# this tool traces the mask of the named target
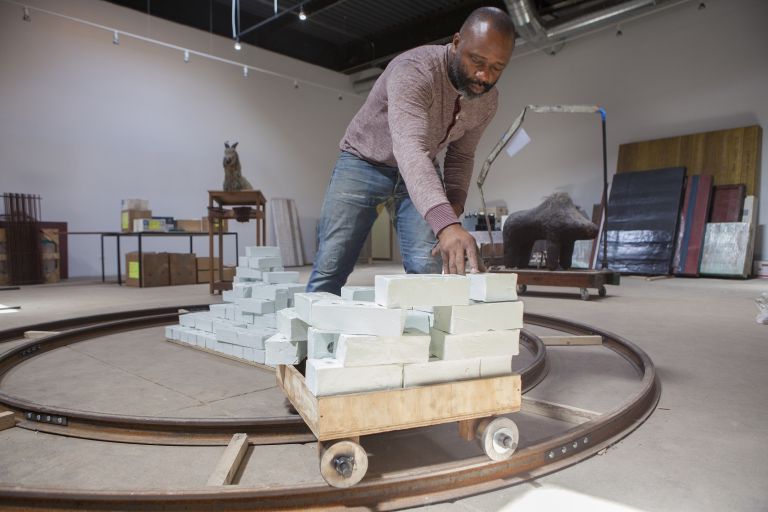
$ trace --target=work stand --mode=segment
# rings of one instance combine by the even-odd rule
[[[209,267],[210,271],[209,284],[209,290],[211,294],[232,289],[232,281],[224,281],[224,257],[223,253],[224,219],[231,219],[242,222],[256,221],[256,245],[266,245],[266,200],[263,194],[257,190],[235,192],[217,191],[209,191],[208,220],[209,250]],[[217,237],[218,241],[218,274],[214,268],[214,241]]]

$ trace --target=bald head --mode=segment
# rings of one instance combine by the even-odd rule
[[[513,23],[508,15],[502,10],[492,7],[483,7],[473,11],[453,38],[449,71],[449,77],[455,88],[464,96],[471,99],[481,96],[491,90],[509,61],[514,47],[515,35]]]
[[[460,34],[467,37],[471,34],[476,34],[487,33],[490,29],[507,38],[513,43],[515,38],[514,24],[508,14],[502,10],[494,7],[482,7],[473,11],[465,21],[460,30]]]

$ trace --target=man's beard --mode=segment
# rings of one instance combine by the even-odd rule
[[[468,73],[462,68],[460,59],[457,54],[451,61],[448,70],[450,79],[455,88],[465,97],[469,99],[475,99],[490,91],[495,86],[495,82],[493,83],[484,82],[471,79]],[[475,92],[469,87],[472,83],[482,87],[483,91],[479,93]]]

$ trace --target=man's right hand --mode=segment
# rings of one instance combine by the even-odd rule
[[[443,273],[448,274],[465,274],[465,258],[469,260],[470,271],[474,273],[479,272],[484,272],[485,268],[478,254],[476,241],[467,231],[462,228],[460,224],[452,224],[447,226],[438,233],[438,243],[432,252],[433,256],[440,254],[443,262]]]

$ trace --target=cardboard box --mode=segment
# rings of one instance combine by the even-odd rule
[[[176,219],[176,231],[193,232],[202,232],[202,221],[199,219]]]
[[[196,268],[196,257],[194,253],[169,253],[169,279],[170,285],[184,285],[197,283]]]
[[[209,227],[208,226],[208,216],[202,218],[201,223],[201,231],[208,232]],[[221,219],[221,222],[223,222],[223,232],[228,232],[228,219]],[[218,226],[219,219],[214,223],[214,231],[215,233]]]
[[[134,219],[133,232],[167,232],[173,228],[169,226],[164,219],[154,218],[144,218],[140,219]]]
[[[164,253],[142,252],[142,262],[139,262],[138,256],[138,252],[131,252],[126,254],[126,274],[125,283],[129,286],[139,286],[139,276],[142,276],[144,287],[162,286],[166,286],[170,284],[169,271],[169,262],[168,253]]]
[[[219,272],[218,270],[214,270],[214,282],[223,281],[233,281],[235,274],[235,267],[224,267],[223,278],[224,279],[220,279]],[[197,283],[210,283],[210,270],[197,270]]]
[[[209,256],[202,257],[196,257],[197,262],[196,267],[198,271],[210,270],[209,263]],[[213,265],[215,269],[218,269],[219,261],[219,257],[213,257]]]
[[[152,217],[152,213],[151,210],[136,210],[131,209],[127,210],[123,210],[121,213],[121,232],[133,232],[134,220],[139,219],[147,219]]]

